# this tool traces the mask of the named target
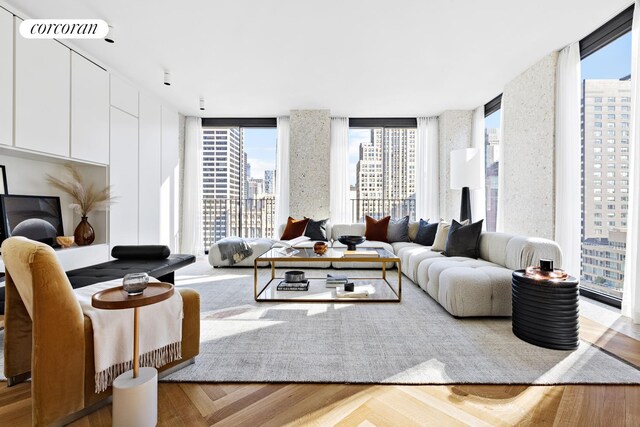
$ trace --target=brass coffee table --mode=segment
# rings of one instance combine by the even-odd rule
[[[312,248],[295,248],[299,252],[288,256],[283,254],[280,248],[274,248],[254,260],[254,299],[258,302],[317,302],[321,303],[332,302],[361,302],[366,303],[395,302],[401,302],[401,290],[402,278],[401,261],[397,256],[382,248],[362,248],[362,250],[374,250],[378,253],[378,257],[357,257],[345,255],[346,248],[329,248],[325,254],[321,256],[316,255]],[[317,262],[380,263],[381,277],[350,277],[348,269],[331,269],[342,274],[346,274],[350,281],[354,282],[356,289],[366,288],[369,292],[369,296],[365,298],[337,298],[336,293],[336,288],[327,288],[325,283],[326,277],[306,277],[309,281],[309,291],[278,291],[277,286],[284,278],[276,276],[277,263],[286,263],[289,269],[305,270],[305,267],[293,267],[296,263],[305,264]],[[271,279],[261,288],[258,283],[258,265],[267,262],[271,270]],[[397,281],[395,285],[388,280],[386,264],[392,262],[397,264]]]

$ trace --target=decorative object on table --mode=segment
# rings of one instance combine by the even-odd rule
[[[327,274],[326,283],[326,287],[329,288],[336,288],[340,286],[344,286],[348,281],[348,277],[347,276],[342,274],[329,273]]]
[[[320,241],[315,243],[313,247],[314,253],[316,253],[316,255],[320,256],[324,255],[327,251],[328,250],[328,246],[326,242]]]
[[[63,248],[67,248],[74,244],[74,236],[57,236],[56,239],[57,243]]]
[[[347,292],[354,292],[354,284],[353,282],[349,282],[344,284],[344,291]]]
[[[579,281],[562,270],[553,268],[553,260],[541,260],[541,267],[528,267],[524,270],[517,270],[512,273],[512,328],[514,335],[527,342],[542,347],[560,350],[575,350],[579,344]]]
[[[14,195],[0,194],[0,224],[5,225],[0,227],[0,243],[11,236],[22,236],[32,240],[41,242],[53,247],[57,246],[56,237],[64,235],[60,198],[56,196]]]
[[[279,291],[308,291],[309,286],[309,282],[310,281],[306,280],[301,282],[292,282],[282,281],[277,285],[276,290]]]
[[[344,256],[354,258],[379,258],[379,253],[375,250],[347,250],[344,252]]]
[[[478,149],[474,148],[468,148],[464,149],[454,150],[450,152],[450,189],[462,189],[461,200],[460,221],[468,220],[472,222],[472,216],[469,190],[479,188],[483,181],[484,165]]]
[[[88,214],[95,210],[106,209],[115,199],[111,193],[111,187],[107,186],[99,190],[95,189],[94,185],[85,183],[82,177],[76,168],[71,165],[65,165],[66,173],[67,176],[62,179],[47,174],[48,183],[67,194],[71,197],[72,201],[70,205],[76,213],[81,216],[81,221],[76,228],[74,234],[76,244],[80,246],[90,245],[95,239],[95,232],[88,220]]]
[[[346,291],[337,289],[336,292],[336,297],[339,298],[367,298],[369,297],[369,293],[367,290],[363,289],[355,289],[351,291]]]
[[[0,165],[0,171],[1,175],[0,184],[2,186],[0,189],[0,194],[9,194],[6,173],[6,169],[5,165]]]
[[[365,217],[365,238],[370,241],[377,241],[388,242],[388,228],[390,220],[390,216],[383,217],[381,220],[377,220],[367,215]]]
[[[362,243],[366,240],[364,236],[347,235],[343,235],[338,238],[339,242],[345,245],[347,245],[347,249],[351,251],[355,251],[357,245]]]
[[[284,277],[285,281],[289,283],[297,283],[306,281],[305,274],[303,271],[292,270],[294,271],[289,271],[285,272]]]
[[[123,289],[127,292],[129,296],[141,295],[148,285],[149,281],[149,277],[147,273],[131,273],[124,276],[123,281]]]

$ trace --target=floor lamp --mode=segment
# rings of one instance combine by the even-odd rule
[[[450,151],[450,189],[462,189],[461,201],[460,218],[461,222],[468,219],[470,224],[472,221],[472,217],[470,195],[470,189],[477,189],[482,185],[483,171],[483,162],[479,150],[475,148],[469,148]]]

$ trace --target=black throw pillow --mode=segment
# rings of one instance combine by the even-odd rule
[[[327,219],[317,221],[312,219],[309,219],[304,235],[313,241],[327,241],[326,228]]]
[[[420,219],[418,231],[414,242],[426,246],[432,246],[434,242],[438,226],[438,222],[433,223]]]
[[[482,230],[483,220],[467,225],[462,225],[455,220],[453,220],[449,231],[445,248],[444,255],[450,257],[457,256],[477,259],[479,255],[479,243]]]
[[[155,260],[166,259],[171,253],[169,247],[162,245],[119,245],[112,248],[111,257],[123,260]]]

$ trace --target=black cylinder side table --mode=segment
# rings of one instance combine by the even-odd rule
[[[557,281],[525,275],[525,270],[517,270],[512,273],[512,329],[514,334],[522,340],[541,347],[560,350],[573,350],[577,348],[579,343],[579,302],[578,279],[569,275],[565,280]]]

